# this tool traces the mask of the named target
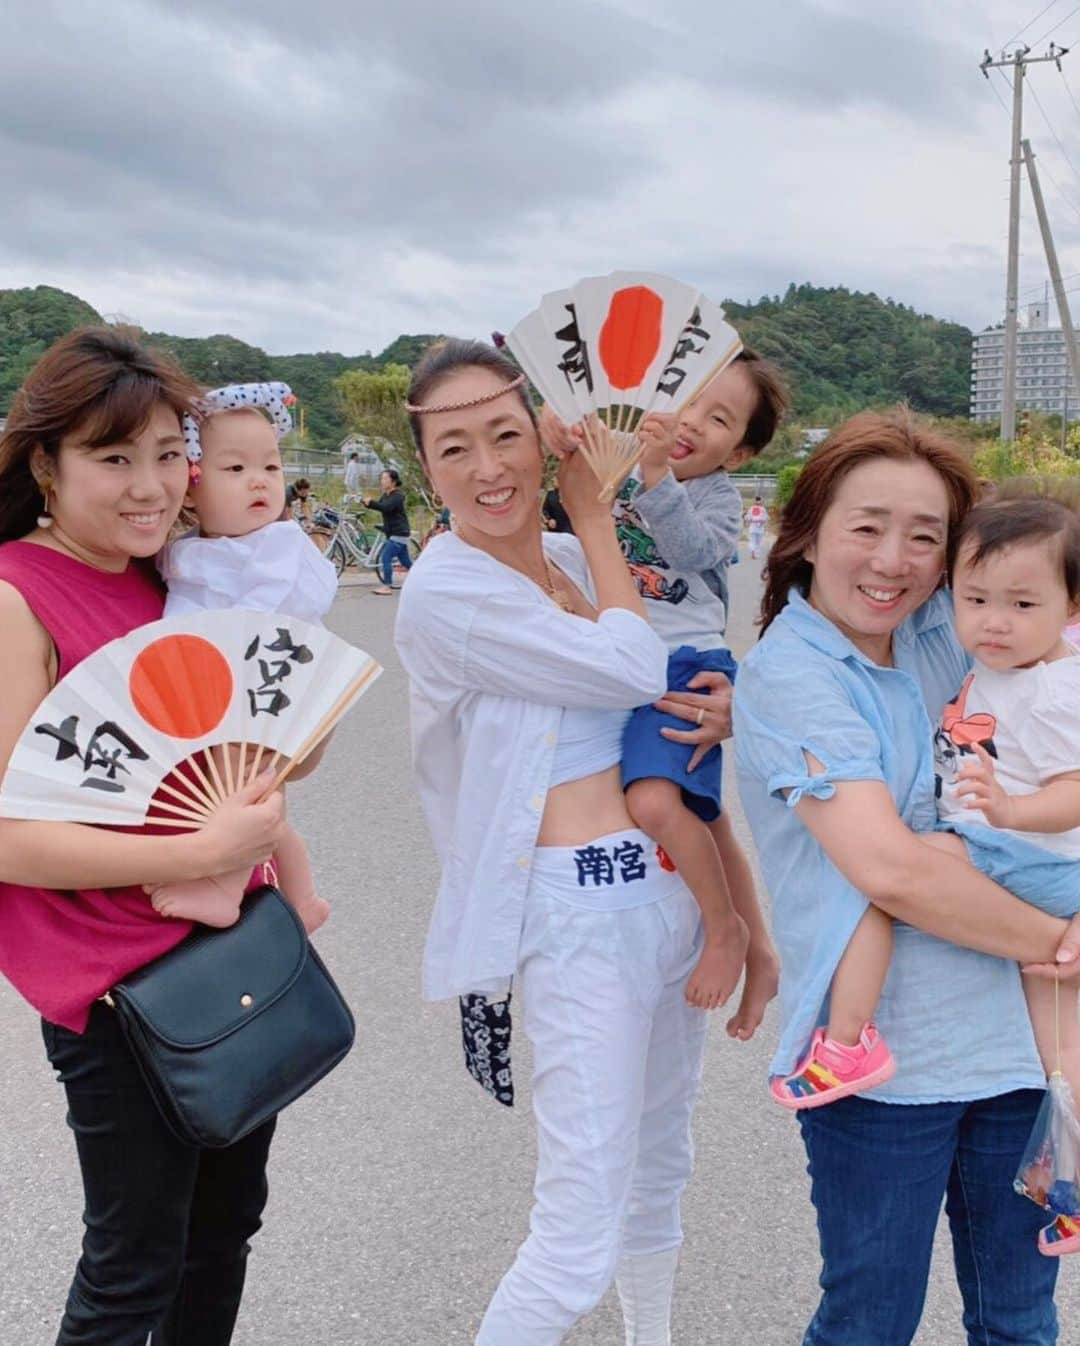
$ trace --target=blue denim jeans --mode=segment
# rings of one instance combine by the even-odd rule
[[[972,1102],[905,1106],[852,1097],[798,1115],[807,1152],[823,1262],[821,1302],[804,1338],[804,1346],[908,1346],[916,1332],[924,1305],[934,1233],[943,1198],[951,1229],[957,1278],[964,1306],[964,1324],[970,1346],[1051,1346],[1059,1340],[1053,1298],[1058,1262],[1037,1253],[1036,1236],[1049,1217],[1029,1200],[1014,1194],[1011,1185],[1043,1095],[1040,1090],[1023,1090]]]
[[[392,587],[393,573],[393,565],[396,560],[407,570],[411,567],[411,560],[406,539],[388,538],[379,556],[380,572],[383,584],[387,587]]]

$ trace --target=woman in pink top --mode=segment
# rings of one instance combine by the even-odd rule
[[[258,864],[270,856],[283,824],[279,796],[257,805],[258,786],[225,805],[203,831],[179,836],[136,834],[72,824],[0,820],[0,970],[41,1014],[48,1057],[64,1085],[84,1183],[86,1233],[56,1346],[144,1346],[150,1333],[155,1346],[226,1346],[241,1298],[248,1239],[259,1226],[272,1121],[228,1150],[200,1151],[175,1141],[151,1101],[111,1009],[98,999],[114,982],[175,946],[192,927],[156,914],[142,886],[196,879]],[[42,357],[15,398],[0,445],[0,753],[0,773],[35,708],[58,678],[103,644],[161,616],[164,596],[151,562],[177,517],[189,478],[179,422],[198,390],[182,373],[124,329],[88,328],[67,335]]]

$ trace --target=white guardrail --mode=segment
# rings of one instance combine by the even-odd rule
[[[732,475],[732,479],[743,498],[749,501],[760,494],[767,503],[775,497],[777,477],[773,474],[759,474],[740,473]],[[342,478],[344,474],[344,466],[336,462],[314,462],[305,464],[289,463],[284,464],[286,476],[290,478],[305,477],[309,479]],[[372,487],[378,484],[378,475],[360,478],[363,485]]]

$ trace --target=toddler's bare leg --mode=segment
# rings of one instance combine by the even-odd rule
[[[919,841],[939,851],[943,851],[963,859],[969,859],[966,846],[962,839],[957,834],[949,832],[932,832],[919,835]]]
[[[309,935],[325,922],[330,912],[330,904],[316,893],[314,879],[306,846],[301,836],[289,825],[275,853],[275,861],[282,891],[295,908]]]
[[[725,1027],[729,1036],[745,1041],[752,1037],[761,1021],[768,1003],[778,992],[779,962],[756,892],[752,868],[734,832],[728,814],[723,812],[707,825],[717,849],[730,890],[733,907],[746,924],[749,936],[743,987],[738,1008]]]
[[[874,1017],[888,970],[893,944],[892,920],[878,909],[871,907],[863,917],[845,951],[833,980],[830,1000],[829,1037],[846,1045],[856,1045],[863,1025]],[[927,833],[920,838],[926,845],[967,858],[966,848],[960,837],[950,833]]]
[[[893,946],[892,920],[872,905],[863,916],[845,950],[833,979],[830,997],[830,1010],[827,1034],[834,1041],[850,1046],[857,1045],[863,1026],[874,1017],[887,974]]]
[[[636,781],[626,791],[628,809],[637,826],[658,842],[672,859],[701,909],[705,940],[701,957],[686,986],[687,1002],[701,1008],[712,1009],[726,1002],[736,987],[744,965],[748,942],[746,924],[734,909],[726,875],[709,827],[683,803],[680,786],[666,779],[653,778]]]

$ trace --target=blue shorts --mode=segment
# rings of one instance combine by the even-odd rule
[[[1050,851],[1004,830],[977,823],[951,823],[941,823],[940,830],[955,832],[964,841],[971,863],[984,874],[1026,902],[1053,916],[1068,919],[1080,911],[1080,860]]]
[[[712,822],[721,812],[722,753],[719,745],[710,749],[691,774],[687,769],[694,750],[692,745],[664,738],[659,731],[663,726],[684,731],[694,726],[682,718],[658,711],[650,704],[635,709],[624,731],[622,753],[622,782],[624,790],[637,780],[658,778],[673,781],[681,787],[684,804],[705,822]],[[705,670],[722,672],[734,683],[738,665],[727,648],[700,651],[690,646],[680,646],[668,658],[668,690],[689,691],[688,683],[698,673]]]

